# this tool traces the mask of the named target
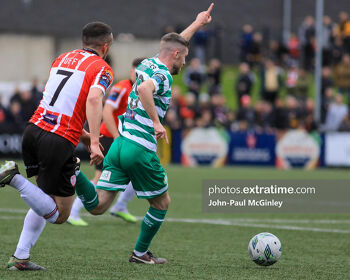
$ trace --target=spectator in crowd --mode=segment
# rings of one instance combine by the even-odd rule
[[[344,131],[349,132],[350,130],[350,113],[348,113],[344,118],[341,123],[338,130],[340,131]]]
[[[350,23],[348,15],[349,14],[344,11],[341,11],[339,14],[339,21],[336,30],[336,36],[342,39],[344,49],[346,53],[350,54]]]
[[[203,84],[205,80],[205,69],[198,58],[194,58],[190,61],[190,65],[186,68],[184,75],[185,83],[187,85],[188,91],[194,94],[197,100],[198,98],[200,93],[201,87]]]
[[[266,54],[266,57],[270,58],[271,60],[276,62],[278,66],[283,66],[288,64],[288,59],[289,51],[287,47],[282,43],[279,42],[275,40],[270,40],[269,42],[269,46],[268,50]]]
[[[332,22],[331,18],[329,16],[325,15],[323,18],[322,42],[323,66],[327,66],[331,65],[332,61],[332,44],[334,40],[333,35],[335,27],[335,26]]]
[[[194,52],[194,56],[200,60],[201,64],[205,64],[207,59],[207,50],[209,39],[211,32],[204,26],[197,30],[193,36]]]
[[[228,108],[226,106],[226,100],[224,96],[220,94],[216,94],[216,95],[211,96],[211,110],[214,122],[215,125],[221,127],[225,127],[229,126],[228,112],[229,112]]]
[[[288,113],[288,121],[289,123],[288,128],[295,129],[297,129],[300,125],[300,121],[302,117],[302,109],[295,97],[291,96],[288,96],[286,100],[286,104]]]
[[[6,119],[6,123],[8,126],[12,126],[21,131],[23,130],[25,125],[25,121],[21,113],[21,104],[17,101],[15,100],[10,103],[10,105],[9,110]]]
[[[346,93],[348,97],[348,101],[350,101],[350,55],[348,54],[344,54],[342,60],[342,62],[337,65],[334,69],[335,84],[338,88],[339,90],[342,94]]]
[[[298,77],[295,89],[294,97],[300,102],[303,104],[304,104],[308,96],[310,84],[310,81],[308,77],[308,73],[303,69],[299,69],[298,73]]]
[[[196,119],[196,125],[197,127],[206,128],[212,127],[214,125],[213,120],[212,113],[210,109],[206,108],[202,110],[201,110],[198,117]]]
[[[196,112],[196,126],[206,128],[206,127],[210,127],[214,125],[213,117],[211,107],[210,98],[208,94],[205,93],[201,93],[199,97],[199,101],[198,106]]]
[[[311,16],[307,16],[304,20],[302,24],[299,29],[299,35],[300,45],[302,57],[302,62],[303,68],[309,71],[311,70],[313,66],[313,62],[315,51],[315,45],[314,47],[315,39],[315,33],[314,18]]]
[[[176,86],[172,87],[172,95],[171,102],[169,106],[167,114],[165,116],[165,121],[166,123],[171,129],[176,130],[181,128],[182,126],[182,122],[180,118],[180,111],[182,107],[186,105],[186,101],[184,97],[182,96],[180,87],[179,86]]]
[[[14,102],[16,102],[20,104],[20,115],[21,113],[23,121],[28,121],[33,114],[36,108],[37,103],[36,102],[32,95],[32,92],[29,87],[25,86],[21,86],[20,88],[16,88],[15,91],[14,95],[12,96],[10,100],[10,105]]]
[[[268,59],[265,61],[265,65],[261,73],[261,95],[263,99],[271,103],[272,104],[274,104],[276,99],[279,95],[279,92],[282,86],[282,78],[281,71],[275,64],[272,60]]]
[[[332,87],[327,87],[329,88],[326,88],[323,95],[322,94],[321,107],[321,123],[325,123],[328,110],[330,106],[334,101],[334,91]]]
[[[339,37],[335,37],[333,47],[332,45],[331,54],[332,64],[335,65],[339,64],[341,62],[343,54],[344,54],[343,42],[341,38]]]
[[[0,95],[0,123],[4,123],[6,120],[6,111],[7,111],[5,107],[4,107],[2,103],[1,94]]]
[[[10,104],[16,101],[16,102],[21,103],[21,93],[19,87],[15,87],[14,92],[11,98],[10,99]]]
[[[35,78],[32,80],[31,93],[33,98],[36,105],[35,107],[37,107],[39,104],[41,100],[43,95],[42,91],[39,90],[39,82],[37,78]]]
[[[322,68],[321,85],[321,123],[325,123],[326,114],[328,107],[330,103],[330,98],[333,98],[333,91],[332,87],[334,86],[333,80],[331,76],[332,75],[330,67],[325,66]]]
[[[183,126],[185,129],[194,127],[195,124],[194,121],[197,112],[196,97],[193,93],[189,92],[188,92],[186,96],[186,104],[180,108],[180,115],[183,121]]]
[[[248,56],[248,62],[252,68],[260,65],[262,58],[262,34],[258,32],[255,32],[253,35],[253,39],[251,44]]]
[[[237,114],[237,120],[239,124],[239,130],[246,130],[253,129],[255,124],[255,112],[252,106],[251,101],[251,97],[248,95],[243,95],[241,99],[241,106],[238,111]]]
[[[271,132],[273,124],[273,112],[271,104],[265,101],[260,100],[262,101],[258,101],[256,105],[255,104],[256,127],[258,130],[262,130],[267,132]]]
[[[207,79],[209,95],[211,95],[222,92],[221,91],[221,86],[220,88],[221,82],[221,76],[222,68],[220,60],[216,59],[211,59],[208,66],[207,75]]]
[[[23,118],[25,121],[29,121],[35,110],[37,105],[37,99],[36,101],[32,94],[32,91],[28,89],[23,89],[20,94],[20,100],[22,111],[21,111]]]
[[[296,89],[299,76],[299,68],[298,68],[296,63],[292,63],[289,69],[287,70],[285,84],[287,90],[287,94],[293,96],[295,96],[296,92]]]
[[[299,38],[297,37],[295,33],[291,33],[288,43],[288,50],[290,57],[292,61],[292,63],[297,63],[297,62],[299,58]]]
[[[331,76],[332,75],[331,70],[329,67],[326,66],[322,67],[321,86],[321,93],[323,97],[325,94],[325,90],[328,88],[333,87],[334,83],[333,84],[333,80]]]
[[[317,130],[318,127],[316,121],[315,123],[314,114],[314,103],[312,99],[308,98],[306,101],[305,106],[304,115],[302,116],[303,126],[306,131],[311,132]]]
[[[240,37],[240,62],[246,62],[249,60],[248,57],[249,53],[250,53],[253,41],[253,28],[251,25],[247,24],[245,24],[242,28],[241,34]]]
[[[275,102],[275,107],[273,113],[273,127],[280,131],[283,131],[289,128],[289,118],[288,109],[284,106],[284,102],[283,99],[279,98],[277,98]]]
[[[249,64],[245,62],[239,64],[239,75],[236,81],[235,88],[237,96],[237,104],[241,105],[241,102],[242,96],[246,95],[250,96],[251,94],[252,88],[255,81],[255,75],[250,70]]]
[[[341,94],[337,94],[335,98],[335,102],[331,103],[327,112],[326,121],[324,129],[326,131],[337,131],[339,128],[344,118],[348,113],[348,108],[343,102],[343,97]]]

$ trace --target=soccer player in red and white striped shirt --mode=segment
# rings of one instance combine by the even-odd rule
[[[112,69],[103,59],[107,54],[113,41],[112,28],[103,22],[93,22],[88,24],[83,28],[82,35],[83,48],[62,54],[53,62],[40,104],[28,124],[24,132],[22,146],[23,157],[28,177],[36,176],[38,187],[19,174],[16,162],[7,162],[0,170],[0,187],[8,184],[18,190],[22,198],[30,207],[25,219],[23,228],[16,251],[8,264],[8,270],[43,270],[46,269],[29,261],[30,250],[36,242],[44,228],[47,221],[51,223],[61,224],[66,221],[70,213],[75,193],[77,161],[73,154],[75,148],[82,134],[89,136],[85,142],[90,152],[91,163],[100,164],[104,157],[101,150],[99,140],[100,124],[102,117],[102,101],[107,89],[112,83],[114,76]],[[87,120],[89,125],[90,134],[83,130],[83,124]]]

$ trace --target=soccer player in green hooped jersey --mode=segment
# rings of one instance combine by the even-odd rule
[[[168,187],[167,176],[156,154],[157,140],[162,137],[168,142],[166,131],[162,124],[171,99],[172,75],[178,74],[185,63],[185,58],[188,53],[189,40],[198,28],[211,22],[211,12],[215,4],[211,4],[208,10],[198,14],[195,21],[180,34],[172,33],[167,34],[162,37],[158,56],[143,60],[136,70],[137,79],[129,96],[127,111],[119,118],[119,130],[120,136],[113,143],[104,160],[102,173],[97,185],[97,191],[81,171],[77,177],[76,191],[88,211],[94,215],[103,214],[111,205],[118,191],[124,191],[130,181],[131,181],[138,197],[149,200],[150,206],[142,222],[141,231],[129,261],[137,263],[158,264],[167,263],[167,259],[154,257],[148,249],[153,238],[163,222],[170,203],[170,197],[168,193]]]

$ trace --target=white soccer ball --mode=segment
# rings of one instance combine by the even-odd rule
[[[270,233],[264,232],[265,233],[260,233],[254,236],[250,241],[248,245],[248,251],[251,258],[256,264],[263,266],[269,266],[277,262],[281,256],[282,252],[282,246],[280,240],[274,235]]]

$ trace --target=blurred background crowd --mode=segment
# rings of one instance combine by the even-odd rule
[[[254,130],[270,132],[300,127],[310,131],[350,131],[350,20],[348,14],[342,10],[338,19],[332,19],[328,16],[323,17],[323,46],[317,46],[315,38],[315,24],[313,16],[307,16],[300,26],[297,34],[291,34],[287,42],[266,39],[262,33],[250,24],[243,25],[239,37],[237,64],[233,67],[223,66],[223,62],[208,53],[208,46],[218,39],[218,30],[203,28],[196,33],[192,41],[192,49],[188,64],[173,87],[172,102],[166,117],[166,123],[172,129],[181,129],[216,126],[235,131],[240,130]],[[17,87],[7,106],[2,105],[0,95],[0,127],[23,129],[42,97],[42,89],[37,80],[33,80],[32,86]],[[318,47],[322,47],[323,59],[321,96],[321,123],[314,122],[314,81],[315,51]],[[172,26],[166,26],[165,32],[176,31]],[[226,71],[229,75],[224,75]]]

